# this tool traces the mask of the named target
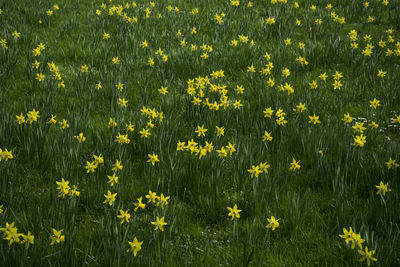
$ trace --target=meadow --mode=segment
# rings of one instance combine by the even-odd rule
[[[400,266],[400,3],[396,0],[245,0],[164,0],[156,1],[94,0],[35,1],[19,0],[0,0],[0,266],[388,266]]]

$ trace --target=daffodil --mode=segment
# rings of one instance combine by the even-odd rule
[[[231,208],[232,207],[227,207],[228,211],[229,211],[228,216],[229,216],[233,217],[230,219],[233,220],[239,218],[240,218],[240,212],[243,210],[239,210],[237,206],[237,204],[236,204]]]
[[[273,232],[278,226],[279,228],[279,222],[277,222],[281,219],[277,219],[273,216],[270,216],[272,217],[267,219],[268,221],[268,225],[267,223],[266,228],[272,228]]]
[[[133,240],[134,241],[128,241],[128,243],[130,247],[127,251],[128,252],[132,252],[136,258],[137,253],[141,250],[141,246],[143,243],[143,241],[139,242],[135,236]]]
[[[155,230],[159,230],[158,229],[162,231],[164,231],[164,228],[163,227],[168,224],[165,222],[164,221],[164,217],[163,217],[160,219],[157,215],[156,220],[155,222],[151,222],[151,224],[156,226],[155,229]]]

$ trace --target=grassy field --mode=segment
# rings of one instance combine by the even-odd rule
[[[83,0],[46,1],[0,0],[0,236],[0,266],[153,266],[162,264],[170,266],[400,266],[400,89],[400,6],[398,0],[303,0],[221,1],[167,0],[163,1]]]

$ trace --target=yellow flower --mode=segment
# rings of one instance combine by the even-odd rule
[[[118,170],[122,170],[123,168],[123,166],[119,160],[116,160],[116,162],[113,166],[112,171],[115,172]]]
[[[292,163],[290,163],[290,168],[288,169],[294,171],[301,168],[300,163],[299,165],[300,160],[298,161],[296,161],[293,157]]]
[[[157,221],[153,222],[150,223],[156,226],[155,229],[156,230],[161,229],[159,230],[164,231],[164,228],[163,227],[168,224],[165,222],[164,221],[164,217],[163,217],[160,219],[157,215],[156,220]]]
[[[263,171],[261,171],[259,166],[256,166],[252,165],[251,169],[248,169],[248,171],[251,175],[251,177],[252,179],[254,175],[256,179],[257,177],[258,179],[259,174]]]
[[[105,40],[109,40],[110,36],[110,34],[105,32],[103,34],[103,39]]]
[[[385,184],[384,184],[381,180],[379,185],[375,185],[375,187],[379,190],[375,193],[378,194],[385,196],[386,193],[392,191],[388,186],[389,186],[389,183]]]
[[[52,228],[53,234],[54,235],[50,236],[51,241],[50,245],[54,245],[56,243],[64,242],[65,240],[65,236],[60,234],[64,230],[59,230],[59,231],[53,228],[53,230]]]
[[[39,111],[37,111],[34,109],[30,111],[27,114],[27,121],[31,124],[32,122],[36,122],[37,120],[40,116],[38,115],[39,113]]]
[[[123,224],[125,222],[129,223],[129,220],[131,216],[128,211],[130,210],[123,211],[121,208],[120,210],[120,215],[116,216],[120,219],[121,219],[121,224]]]
[[[75,136],[73,137],[77,139],[79,143],[84,142],[86,141],[86,137],[82,135],[84,134],[82,132],[77,136]]]
[[[373,261],[377,261],[377,259],[373,257],[373,255],[375,252],[374,250],[370,250],[369,252],[367,245],[364,249],[364,251],[362,250],[358,250],[358,253],[363,257],[360,260],[361,262],[365,260],[367,260],[367,265],[370,266],[371,259]]]
[[[81,66],[80,69],[81,72],[84,73],[88,72],[88,66],[85,64]]]
[[[111,187],[112,186],[113,188],[114,184],[118,183],[118,176],[116,176],[115,171],[112,176],[107,176],[108,178],[109,179],[107,183],[110,183]]]
[[[268,225],[266,225],[266,228],[272,228],[273,232],[278,226],[279,228],[279,222],[277,222],[281,219],[276,219],[274,216],[270,216],[272,217],[267,219],[268,221]]]
[[[236,204],[232,207],[234,208],[227,207],[227,208],[229,211],[228,216],[229,216],[233,217],[230,219],[233,220],[239,218],[240,218],[240,212],[243,210],[239,210],[237,206],[237,204]]]
[[[197,126],[197,129],[195,131],[198,135],[199,136],[205,136],[205,134],[207,131],[208,130],[204,128],[204,125],[200,126]]]
[[[136,256],[138,252],[139,251],[141,250],[141,246],[143,243],[143,241],[139,242],[138,241],[136,237],[134,237],[133,241],[128,241],[128,243],[130,246],[130,248],[126,251],[129,252],[133,252],[134,256]]]
[[[44,81],[45,77],[46,76],[42,73],[37,73],[36,75],[36,79],[40,82]]]
[[[388,169],[396,168],[400,166],[397,162],[396,164],[396,160],[394,160],[390,157],[388,161],[389,162],[384,163],[386,164]]]
[[[319,118],[319,116],[316,116],[314,113],[313,116],[309,116],[309,120],[310,118],[309,122],[311,125],[311,123],[315,125],[315,124],[320,123]]]
[[[156,202],[159,198],[156,194],[156,192],[151,192],[153,191],[149,190],[149,194],[145,196],[148,200],[147,204],[148,203],[153,202],[151,203],[156,203]]]
[[[149,160],[148,158],[147,162],[152,162],[150,163],[154,166],[156,162],[157,162],[161,161],[158,159],[158,155],[154,154],[154,151],[152,155],[150,154],[148,154]]]
[[[95,161],[92,162],[86,161],[86,165],[85,168],[87,169],[87,173],[94,172],[98,165],[99,164]]]
[[[107,203],[111,206],[116,199],[117,193],[112,194],[108,189],[107,195],[104,195],[105,199],[106,198],[104,202],[103,202],[104,204]]]
[[[354,141],[353,145],[355,146],[364,147],[364,145],[366,142],[366,135],[365,137],[362,133],[361,135],[356,135],[358,136],[354,137]]]
[[[265,131],[264,134],[262,141],[265,141],[263,142],[268,141],[272,141],[272,138],[271,133],[270,133],[267,131]]]
[[[18,116],[17,114],[16,117],[17,120],[15,121],[17,121],[19,125],[25,123],[26,122],[25,119],[24,115],[22,113]]]
[[[145,205],[146,204],[142,203],[142,197],[138,198],[137,197],[138,202],[133,204],[135,205],[135,207],[134,211],[137,211],[139,208],[144,209],[145,209]]]

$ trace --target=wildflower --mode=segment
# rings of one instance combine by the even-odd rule
[[[375,129],[379,127],[379,125],[373,121],[370,121],[372,122],[368,125],[373,129]]]
[[[288,68],[284,68],[282,71],[282,76],[286,77],[286,78],[290,76],[290,70]]]
[[[287,123],[289,121],[285,120],[285,117],[284,116],[280,116],[276,121],[277,124],[279,125],[283,125]]]
[[[158,206],[161,205],[161,208],[164,209],[164,205],[168,205],[168,200],[171,198],[168,196],[165,197],[162,192],[159,199],[159,200],[156,205]]]
[[[34,108],[33,110],[28,112],[27,115],[27,123],[28,121],[31,125],[32,122],[36,122],[37,120],[40,116],[38,115],[39,113],[39,111],[36,111]]]
[[[92,162],[86,161],[86,165],[85,168],[87,169],[87,173],[94,172],[98,165],[99,164],[95,161]]]
[[[235,144],[231,144],[230,141],[226,147],[227,152],[231,153],[229,154],[231,155],[236,151],[235,146]]]
[[[243,210],[239,210],[237,206],[237,204],[236,204],[232,207],[234,208],[227,207],[227,208],[229,211],[228,216],[229,216],[233,217],[230,219],[233,220],[239,218],[240,218],[240,212]]]
[[[130,251],[133,252],[133,253],[135,257],[140,250],[141,250],[141,246],[143,243],[143,241],[139,242],[138,241],[136,237],[134,237],[133,241],[128,241],[128,243],[130,246],[131,247],[127,250],[128,254]]]
[[[343,120],[345,124],[351,123],[352,122],[354,118],[351,117],[349,113],[345,114],[344,113],[344,118],[342,118],[342,122]]]
[[[300,160],[298,161],[296,161],[293,157],[292,163],[290,163],[290,168],[288,169],[294,171],[301,168],[300,163],[299,165]]]
[[[20,38],[20,33],[15,30],[12,32],[12,36],[16,39]]]
[[[122,170],[123,168],[123,166],[119,160],[116,160],[116,162],[113,166],[112,171],[115,172],[118,170]]]
[[[279,228],[279,222],[277,222],[281,219],[277,219],[273,216],[270,216],[272,217],[267,219],[268,221],[268,225],[267,223],[266,228],[272,228],[273,232],[278,226]]]
[[[69,181],[65,181],[63,177],[61,182],[56,182],[57,186],[58,184],[57,190],[59,190],[60,191],[59,196],[59,197],[63,197],[63,198],[67,195],[69,194],[70,189],[71,189],[69,185]]]
[[[135,207],[134,211],[136,212],[139,208],[144,209],[145,209],[145,205],[146,204],[142,203],[142,197],[138,198],[137,197],[138,202],[133,204],[135,205]]]
[[[110,36],[110,34],[105,32],[103,34],[103,40],[109,40]]]
[[[140,131],[138,132],[141,134],[141,138],[149,138],[147,137],[151,135],[151,134],[149,130],[150,129],[146,129],[144,128]]]
[[[272,138],[271,133],[270,133],[267,131],[265,131],[264,134],[262,141],[265,141],[263,142],[268,141],[272,141]]]
[[[336,89],[340,90],[343,85],[340,80],[335,80],[333,84],[332,84],[334,88],[332,89],[336,90]]]
[[[149,190],[149,194],[145,196],[148,200],[147,204],[148,203],[153,202],[151,203],[156,203],[156,202],[159,198],[156,194],[156,192],[151,192],[153,191]]]
[[[310,84],[309,82],[310,89],[317,89],[318,86],[317,81],[313,80]]]
[[[299,114],[306,110],[306,108],[305,103],[304,105],[301,101],[297,106],[296,104],[296,108],[292,110],[295,112]]]
[[[66,119],[63,119],[62,123],[61,121],[60,124],[62,129],[69,128],[69,125]]]
[[[34,236],[28,231],[27,235],[23,234],[21,234],[21,238],[22,236],[23,240],[21,240],[20,244],[25,244],[26,249],[29,248],[30,243],[32,246],[34,243]]]
[[[45,77],[46,76],[42,73],[37,73],[36,75],[36,79],[40,82],[44,81]]]
[[[309,116],[309,120],[310,118],[309,122],[311,125],[311,123],[315,125],[315,124],[320,123],[319,118],[319,116],[316,116],[314,113],[313,116]]]
[[[362,133],[361,135],[356,135],[358,136],[354,137],[354,141],[353,145],[355,146],[364,147],[364,145],[366,142],[366,135],[365,137]]]
[[[370,107],[374,108],[375,109],[380,106],[381,106],[380,101],[381,100],[377,100],[375,97],[374,99],[370,101]]]
[[[220,136],[224,136],[224,127],[220,127],[216,126],[217,132],[217,136],[219,137]]]
[[[99,164],[105,163],[104,162],[104,160],[102,155],[101,154],[98,156],[94,154],[93,156],[96,163],[97,162]]]
[[[318,77],[323,80],[325,81],[327,77],[326,71],[325,73],[320,74]]]
[[[256,72],[255,67],[254,69],[253,63],[252,65],[248,67],[247,72]]]
[[[270,165],[265,162],[263,163],[262,161],[258,166],[260,170],[261,174],[262,172],[267,173],[268,173],[268,169],[270,168]]]
[[[121,224],[123,224],[125,222],[129,223],[129,220],[131,216],[128,211],[130,210],[123,211],[121,208],[120,210],[120,215],[116,216],[120,219],[121,219]]]
[[[151,66],[155,66],[153,65],[155,64],[153,59],[150,57],[148,60],[147,65]]]
[[[117,82],[119,83],[115,85],[117,90],[121,91],[122,92],[124,86],[125,85],[120,82]]]
[[[163,227],[168,224],[165,222],[164,221],[164,217],[163,217],[160,219],[157,215],[156,220],[157,221],[153,222],[150,223],[156,226],[155,229],[156,230],[161,229],[159,230],[164,231],[164,228]]]
[[[25,118],[23,114],[22,113],[18,116],[17,114],[16,117],[17,120],[15,121],[17,121],[19,125],[25,123]]]
[[[364,251],[360,249],[359,251],[358,249],[358,253],[362,256],[360,260],[361,262],[365,260],[367,260],[367,265],[370,266],[371,259],[373,261],[377,261],[377,259],[373,257],[373,255],[375,252],[374,250],[370,250],[369,252],[367,245],[364,249]]]
[[[163,86],[162,85],[160,89],[157,90],[163,95],[164,95],[168,93],[168,89],[167,91],[168,88]]]
[[[114,65],[118,65],[120,62],[119,57],[114,57],[113,56],[112,61]]]
[[[353,130],[357,133],[358,132],[363,133],[364,131],[365,129],[366,131],[366,127],[364,127],[364,123],[355,122],[357,123],[353,126],[352,125]]]
[[[154,154],[154,151],[152,155],[150,154],[148,154],[149,160],[148,158],[147,162],[152,162],[150,163],[154,166],[156,162],[159,162],[158,155]]]
[[[112,176],[107,176],[108,178],[109,179],[107,183],[110,183],[111,187],[112,186],[113,188],[114,184],[118,183],[118,176],[116,176],[115,171]]]
[[[148,47],[148,43],[145,39],[141,44],[142,49],[143,48],[147,48]]]
[[[124,98],[121,99],[120,97],[118,100],[118,104],[122,107],[127,107],[127,105],[128,101]]]
[[[2,152],[0,148],[0,162],[3,159],[5,159],[5,161],[8,161],[8,159],[12,159],[14,158],[12,154],[12,150],[9,151],[6,149],[3,151]]]
[[[86,137],[82,135],[84,134],[82,132],[77,136],[75,136],[73,137],[77,139],[79,143],[84,142],[86,141]]]
[[[63,235],[61,235],[61,233],[63,230],[64,229],[59,230],[59,231],[53,228],[53,230],[52,228],[53,234],[54,235],[50,236],[51,241],[50,245],[54,245],[56,243],[64,242],[65,240],[65,236]]]
[[[0,214],[4,213],[3,212],[3,205],[0,205]]]
[[[378,72],[377,76],[381,78],[384,78],[386,75],[388,73],[382,70],[378,70]]]
[[[80,71],[83,73],[87,73],[88,71],[88,66],[85,64],[80,67]]]
[[[134,124],[133,126],[131,122],[130,122],[124,126],[126,126],[126,131],[129,132],[133,132],[134,130]]]
[[[104,197],[106,198],[104,202],[103,202],[104,204],[107,203],[111,206],[116,199],[117,193],[112,194],[108,189],[107,196],[105,193]]]
[[[243,105],[244,104],[241,104],[240,100],[235,100],[233,104],[235,110],[236,109],[240,109]]]
[[[252,179],[254,175],[256,179],[257,177],[258,179],[259,174],[263,172],[259,170],[261,169],[259,168],[261,167],[252,165],[251,169],[248,169],[248,171],[251,175],[251,177]]]
[[[108,124],[108,128],[113,127],[113,128],[117,126],[117,121],[116,123],[115,119],[110,117]]]
[[[386,193],[391,191],[392,190],[388,187],[390,183],[384,184],[381,180],[379,185],[375,185],[375,187],[379,190],[377,190],[376,194],[379,194],[385,196]]]
[[[263,112],[264,112],[264,117],[269,118],[271,118],[273,114],[274,110],[271,109],[271,107],[266,108]]]
[[[50,124],[56,124],[57,122],[55,119],[56,116],[52,115],[51,116],[51,117],[48,121],[47,123]]]
[[[400,125],[400,115],[395,115],[395,118],[393,119],[393,123],[399,123]]]
[[[388,169],[396,168],[400,166],[397,162],[396,164],[396,160],[394,160],[390,157],[388,161],[389,162],[384,163],[386,164]]]
[[[204,125],[200,126],[197,126],[197,128],[195,132],[199,135],[197,136],[205,136],[205,134],[207,131],[207,129],[204,129]]]
[[[221,158],[227,157],[227,155],[228,155],[226,150],[225,147],[221,147],[221,148],[220,150],[216,150],[218,154],[218,157]]]

